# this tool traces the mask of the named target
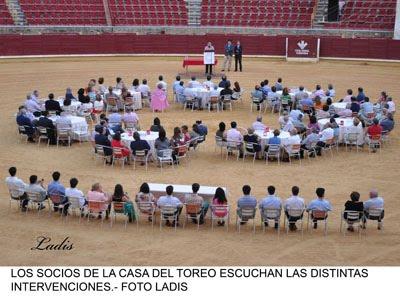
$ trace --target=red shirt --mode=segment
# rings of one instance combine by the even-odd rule
[[[368,129],[368,133],[370,136],[374,136],[381,135],[382,133],[382,128],[379,124],[377,125],[373,124],[375,125],[370,126]]]

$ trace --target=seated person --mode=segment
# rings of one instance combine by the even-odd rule
[[[246,217],[242,217],[241,209],[246,208],[254,208],[254,212],[256,211],[257,201],[255,197],[250,195],[251,189],[252,188],[248,185],[244,185],[242,189],[243,193],[243,196],[238,199],[237,204],[238,209],[237,210],[237,214],[242,220],[241,224],[243,224],[247,222]]]
[[[315,96],[314,102],[314,106],[313,106],[315,111],[317,112],[318,110],[322,110],[323,106],[322,101],[321,103],[321,99],[318,95],[316,98]]]
[[[197,222],[199,222],[200,225],[205,223],[204,222],[204,218],[208,210],[209,204],[208,202],[204,201],[204,200],[198,193],[200,186],[198,183],[194,183],[193,185],[192,183],[192,194],[186,194],[185,197],[185,204],[188,205],[196,205],[200,206],[199,211],[200,216],[198,221],[197,221],[196,216],[192,216],[192,221],[197,224]]]
[[[317,144],[317,148],[316,146],[317,151],[317,155],[321,156],[321,151],[323,147],[326,147],[330,145],[326,143],[328,142],[328,141],[334,138],[334,131],[332,128],[330,123],[327,123],[324,128],[320,133],[320,138]]]
[[[45,200],[48,198],[46,189],[45,189],[43,184],[44,180],[42,178],[39,182],[38,180],[38,177],[35,175],[31,175],[29,179],[30,182],[26,190],[27,193],[38,193],[39,195],[39,200],[40,204],[38,206],[38,210],[41,210],[45,208],[46,207],[42,204],[44,200]]]
[[[129,148],[128,148],[122,143],[121,138],[121,134],[118,132],[114,134],[113,139],[111,142],[111,147],[114,148],[120,148],[121,150],[122,157],[127,157],[127,162],[129,165],[130,157],[129,159],[130,152]]]
[[[273,137],[269,138],[268,141],[267,145],[265,150],[268,151],[269,145],[281,145],[281,139],[279,138],[280,132],[278,129],[275,129],[273,132]]]
[[[56,133],[56,127],[51,119],[49,119],[49,115],[48,111],[43,111],[42,115],[39,119],[36,125],[38,126],[36,127],[41,127],[46,128],[47,134],[47,136],[49,140],[49,145],[56,145],[57,140]]]
[[[169,206],[176,207],[176,210],[174,214],[177,216],[176,221],[176,226],[174,220],[172,224],[169,219],[171,217],[167,216],[164,216],[164,219],[166,219],[166,226],[170,226],[172,227],[179,226],[179,216],[182,210],[183,203],[182,205],[182,203],[177,197],[173,196],[173,186],[170,185],[166,187],[166,195],[160,197],[157,202],[157,206],[158,208],[162,208],[164,206]]]
[[[203,86],[208,89],[210,90],[214,88],[214,83],[210,80],[212,79],[211,75],[208,74],[206,78],[206,80],[207,81],[203,82]],[[218,84],[217,87],[218,89]]]
[[[332,210],[331,204],[328,200],[324,199],[325,192],[325,188],[317,188],[316,191],[317,198],[311,201],[307,208],[307,212],[316,210],[319,211],[323,211],[327,212]],[[313,215],[311,212],[311,218],[313,221],[315,230],[317,227],[317,220],[321,220],[321,219],[313,217]]]
[[[287,132],[291,132],[291,131],[295,130],[295,128],[292,121],[289,116],[287,111],[284,111],[282,116],[279,118],[279,122],[282,130]]]
[[[84,208],[87,204],[87,201],[82,191],[76,188],[79,182],[77,178],[71,178],[70,181],[70,187],[65,189],[65,194],[68,200],[69,199],[72,197],[78,199],[80,206],[81,213],[83,213]]]
[[[252,147],[252,149],[246,148],[247,151],[252,153],[255,152],[258,154],[261,150],[261,145],[259,144],[260,140],[258,136],[259,135],[254,134],[254,129],[252,128],[248,128],[248,132],[243,138],[244,142],[251,144],[253,144]]]
[[[232,96],[233,92],[231,88],[230,82],[228,83],[226,83],[224,89],[221,90],[220,95],[221,101],[223,98],[223,96]]]
[[[378,192],[375,190],[371,190],[370,193],[370,198],[366,201],[365,201],[363,205],[364,207],[364,224],[366,221],[366,219],[377,220],[378,220],[378,229],[380,230],[382,227],[382,222],[381,222],[384,217],[384,210],[382,210],[381,216],[379,217],[370,217],[369,210],[372,209],[382,209],[384,208],[384,201],[382,197],[379,197]]]
[[[292,232],[293,231],[297,230],[296,224],[297,223],[295,222],[303,217],[303,212],[305,207],[305,203],[303,198],[299,196],[299,187],[297,186],[293,186],[292,189],[292,196],[291,196],[285,201],[284,210],[289,222],[289,228]],[[302,211],[300,216],[292,216],[289,214],[291,210],[300,210]]]
[[[301,145],[301,139],[296,129],[294,131],[293,129],[290,133],[291,136],[288,138],[284,146],[286,154],[292,153],[293,151],[293,145]],[[284,160],[286,158],[285,156]]]
[[[36,117],[40,116],[42,109],[42,107],[38,100],[33,99],[29,94],[27,97],[27,100],[25,101],[24,106],[28,112],[32,114]]]
[[[186,144],[190,142],[191,140],[191,136],[187,125],[183,125],[181,128],[181,130],[183,138],[183,143]]]
[[[151,99],[150,106],[153,111],[158,112],[162,112],[169,107],[169,104],[167,98],[166,89],[166,85],[165,81],[163,85],[161,82],[157,84],[157,86],[156,90],[151,93]]]
[[[16,118],[16,123],[17,121],[18,126],[23,126],[25,130],[25,132],[24,132],[28,137],[28,142],[32,142],[33,143],[35,142],[33,138],[36,130],[30,118],[27,114],[25,107],[21,106],[19,107],[19,111]]]
[[[296,129],[299,134],[303,134],[307,129],[305,124],[303,123],[303,119],[304,117],[302,113],[300,113],[297,118],[293,119],[292,120],[293,125],[295,129]]]
[[[155,147],[157,154],[157,156],[161,157],[162,155],[162,150],[171,149],[171,144],[167,137],[166,138],[166,133],[164,129],[161,129],[159,133],[159,137],[156,139],[155,143]]]
[[[59,180],[61,175],[58,171],[54,171],[52,175],[53,181],[49,183],[47,189],[49,196],[56,195],[60,196],[61,198],[61,204],[65,204],[63,211],[64,215],[67,215],[68,207],[68,201],[65,195],[65,188],[61,183]],[[54,204],[54,211],[56,212],[60,209],[58,208],[59,204]]]
[[[135,112],[134,112],[132,107],[127,107],[126,110],[125,114],[122,116],[122,120],[124,123],[125,127],[129,126],[133,126],[138,127],[139,123],[139,118]]]
[[[219,138],[223,140],[221,141],[226,141],[226,126],[224,122],[220,122],[219,125],[218,129],[216,133],[216,137],[220,137]]]
[[[358,102],[356,97],[352,96],[354,97],[351,97],[351,102],[350,109],[354,115],[356,113],[358,114],[360,110],[360,106],[359,102]]]
[[[314,115],[310,115],[312,116],[309,116],[309,124],[307,126],[308,129],[312,129],[312,128],[316,129],[317,132],[321,131],[320,130],[319,123],[318,125],[317,119]]]
[[[111,143],[107,136],[106,135],[106,127],[105,129],[104,127],[99,130],[100,133],[96,135],[95,136],[95,144],[103,146],[104,155],[107,156],[112,156],[112,152]],[[106,163],[110,163],[111,165],[111,161],[107,161]]]
[[[101,206],[100,209],[101,210],[106,212],[106,219],[108,219],[109,213],[110,210],[109,205],[111,201],[111,197],[106,193],[104,192],[100,183],[94,183],[90,191],[88,191],[87,196],[88,204],[92,201],[97,202],[103,202],[102,208]],[[98,218],[101,218],[101,214],[99,211],[98,215],[99,214]]]
[[[128,195],[125,193],[121,184],[117,184],[115,187],[114,192],[111,198],[113,202],[124,202],[124,214],[127,215],[130,223],[136,220],[134,206]]]
[[[147,141],[140,138],[140,134],[138,132],[134,132],[133,136],[134,140],[134,141],[131,142],[130,147],[133,155],[136,155],[136,151],[146,150],[146,154],[150,151],[150,147]]]
[[[178,85],[175,88],[175,90],[178,103],[179,101],[182,105],[186,100],[185,91],[184,82],[182,81],[180,81]]]
[[[256,121],[252,124],[252,128],[255,130],[260,130],[264,131],[266,129],[266,125],[262,123],[262,116],[258,115],[260,116],[257,116]]]
[[[215,192],[212,202],[212,205],[215,206],[226,206],[228,203],[225,192],[221,187],[218,187]],[[214,211],[214,209],[212,209],[213,211],[213,215],[215,215],[217,217],[222,218],[227,215],[228,211],[229,210],[223,211]],[[219,225],[217,226],[221,226],[225,225],[225,221],[222,221],[218,220],[217,224]]]
[[[387,132],[385,133],[392,131],[394,127],[394,121],[392,113],[388,113],[386,117],[387,118],[381,119],[380,124],[380,125],[382,128],[382,132]]]
[[[200,135],[205,137],[208,133],[208,129],[206,125],[200,120],[196,120],[196,121],[195,125],[196,124],[198,128],[197,127],[198,132]]]
[[[147,214],[149,222],[152,222],[152,214],[154,214],[154,211],[156,207],[156,200],[154,196],[150,191],[150,189],[148,183],[144,183],[140,186],[139,193],[136,194],[135,201],[137,204],[139,208],[137,209],[143,214]],[[139,203],[152,203],[152,210],[150,210],[146,207],[141,208]]]
[[[306,137],[301,141],[301,147],[300,154],[302,159],[304,156],[304,151],[306,150],[308,151],[312,149],[314,145],[316,145],[317,144],[319,140],[319,136],[318,133],[315,128],[311,128],[313,129],[307,129],[306,133]],[[311,153],[313,154],[309,154],[310,157],[315,157],[315,153]]]
[[[275,195],[275,187],[273,186],[268,186],[267,191],[268,191],[268,195],[259,202],[259,207],[261,215],[264,215],[264,209],[275,209],[281,211],[282,206],[281,199]],[[280,218],[280,214],[279,217],[276,218],[274,228],[278,230],[278,222]],[[265,219],[264,225],[268,227],[268,221],[269,220]]]
[[[110,127],[111,128],[115,131],[121,128],[122,128],[122,115],[117,112],[119,111],[113,111],[108,117],[108,123]]]
[[[29,186],[16,176],[17,171],[16,167],[11,167],[10,166],[9,171],[10,176],[5,179],[10,194],[12,199],[19,200],[20,202],[20,208],[24,213],[27,209],[28,200],[26,192],[26,191],[28,187]]]
[[[227,139],[228,145],[230,144],[233,148],[233,146],[237,146],[239,150],[241,155],[242,155],[242,145],[243,137],[240,132],[237,128],[237,123],[234,121],[232,121],[231,124],[231,130],[230,128],[227,132]]]
[[[376,118],[374,118],[373,121],[373,125],[369,126],[367,130],[367,134],[368,136],[367,140],[369,144],[372,138],[373,139],[380,138],[382,134],[382,127],[383,126],[379,125],[379,120]],[[380,143],[375,143],[377,144],[372,144],[373,147],[370,148],[372,148],[372,152],[376,152],[376,149],[379,148]]]
[[[350,200],[346,201],[345,206],[345,211],[355,211],[361,213],[359,214],[359,218],[360,220],[363,216],[363,212],[364,208],[363,206],[363,202],[359,201],[360,197],[360,194],[357,192],[352,192],[350,195]],[[348,227],[347,230],[351,232],[355,231],[354,230],[353,226],[351,225],[353,221],[349,220],[346,222],[348,223]],[[347,219],[347,214],[348,213],[344,212],[344,219]]]
[[[48,96],[49,99],[45,101],[45,110],[48,111],[54,111],[58,112],[58,114],[62,112],[62,110],[60,106],[59,102],[54,100],[54,94],[52,93],[51,92]]]
[[[164,128],[161,126],[160,119],[157,117],[155,117],[153,121],[153,125],[150,127],[150,131],[153,132],[158,132],[162,129]]]
[[[330,112],[329,111],[329,106],[327,105],[323,105],[322,109],[321,110],[317,110],[317,119],[330,118],[331,116]]]
[[[277,91],[275,86],[272,86],[271,89],[272,90],[268,92],[267,97],[266,97],[269,104],[271,105],[275,112],[277,112],[279,108],[280,98],[279,93],[278,95],[276,91]]]
[[[252,98],[253,102],[257,101],[257,110],[260,110],[260,105],[263,101],[264,100],[264,96],[262,91],[259,85],[256,85],[254,90],[251,93]],[[254,100],[255,99],[257,100]]]

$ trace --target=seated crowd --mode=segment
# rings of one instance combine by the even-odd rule
[[[113,113],[107,118],[104,113],[100,117],[100,124],[96,125],[91,136],[91,140],[96,149],[101,147],[105,156],[110,158],[105,162],[111,165],[113,157],[118,156],[113,152],[113,148],[119,148],[123,157],[126,158],[126,163],[130,165],[130,158],[135,156],[140,151],[144,151],[144,154],[151,156],[156,159],[163,156],[164,151],[170,151],[174,164],[179,164],[179,157],[184,155],[191,148],[196,149],[197,145],[205,141],[205,138],[208,133],[208,127],[199,119],[193,124],[191,129],[186,125],[174,128],[172,137],[168,140],[164,127],[162,126],[159,118],[155,117],[153,123],[147,131],[147,134],[153,133],[157,133],[158,136],[154,143],[154,151],[156,155],[151,155],[152,151],[149,143],[145,139],[141,139],[140,133],[135,129],[131,130],[125,123],[125,127],[121,124],[124,123],[123,117],[118,113]],[[128,147],[121,139],[121,135],[126,130],[132,133],[133,140]],[[142,166],[145,163],[141,162]]]
[[[358,96],[352,96],[352,90],[347,91],[348,95],[339,101],[341,105],[337,108],[332,104],[336,93],[331,83],[325,93],[318,84],[312,93],[306,92],[302,86],[290,94],[288,89],[282,86],[282,78],[279,83],[269,88],[267,80],[262,81],[261,86],[257,86],[252,94],[253,101],[260,109],[269,106],[277,112],[281,112],[278,129],[273,129],[263,124],[261,114],[248,129],[238,128],[238,123],[233,120],[230,124],[230,129],[226,130],[226,124],[221,122],[216,133],[216,142],[225,142],[229,148],[236,146],[240,153],[239,157],[243,157],[244,152],[255,153],[257,158],[262,158],[264,155],[262,147],[267,153],[270,146],[279,145],[284,153],[280,153],[280,157],[287,161],[292,154],[302,158],[306,152],[310,158],[321,154],[322,150],[331,146],[341,144],[363,146],[366,142],[374,153],[380,147],[382,136],[387,136],[394,127],[394,120],[395,106],[393,100],[384,91],[374,106],[365,95],[361,86],[358,90]],[[343,123],[346,118],[352,119],[352,125],[344,127]],[[281,96],[277,94],[276,87],[283,88]],[[282,132],[288,133],[288,137],[279,137]]]
[[[228,205],[228,201],[224,190],[220,187],[216,188],[214,196],[208,199],[199,195],[200,185],[196,183],[192,184],[192,193],[188,193],[182,198],[174,197],[174,188],[170,184],[166,188],[165,194],[156,199],[146,182],[142,184],[134,200],[125,192],[121,184],[116,184],[112,194],[103,189],[100,183],[94,183],[86,195],[78,187],[79,182],[77,178],[71,178],[67,188],[61,183],[61,174],[55,170],[52,175],[52,181],[45,188],[44,179],[39,180],[36,175],[30,176],[28,185],[18,177],[16,167],[11,167],[6,181],[10,194],[11,199],[18,201],[21,211],[27,211],[29,202],[37,206],[38,212],[46,207],[42,204],[47,200],[52,201],[54,211],[66,216],[70,213],[69,208],[76,204],[82,216],[98,214],[98,218],[109,218],[112,203],[123,203],[122,213],[126,215],[131,223],[137,219],[138,211],[148,216],[148,220],[153,221],[155,211],[162,211],[163,207],[172,207],[175,211],[163,217],[167,226],[178,226],[179,218],[184,205],[193,223],[204,224],[207,212],[210,207],[213,215],[222,218],[229,214],[227,206],[223,212],[214,210]],[[278,229],[281,212],[283,210],[291,231],[297,230],[296,221],[303,218],[304,211],[310,212],[311,218],[315,228],[317,228],[318,220],[325,220],[332,209],[331,203],[325,197],[325,188],[316,188],[316,197],[307,204],[299,194],[299,186],[292,186],[292,195],[283,201],[276,194],[276,188],[272,185],[267,187],[267,195],[259,201],[251,193],[251,188],[248,184],[242,187],[243,195],[238,199],[236,212],[241,224],[245,224],[250,219],[254,219],[258,205],[263,224],[268,227],[268,220],[274,220],[274,228]],[[350,199],[344,204],[344,220],[350,211],[359,213],[359,219],[362,219],[364,228],[367,219],[378,220],[378,229],[381,229],[384,216],[384,199],[378,195],[377,190],[371,190],[369,198],[365,202],[360,202],[360,195],[357,191],[350,194]],[[95,213],[90,207],[90,202],[99,202],[103,206],[97,207]],[[373,216],[370,211],[380,209],[380,216]],[[228,220],[219,219],[217,224],[222,227]],[[272,217],[267,213],[273,209],[279,214]],[[348,231],[353,231],[352,222],[347,220],[348,226]],[[244,209],[251,210],[251,216],[242,214]],[[318,212],[325,212],[324,217],[313,215]],[[142,203],[151,205],[142,211]],[[30,197],[33,195],[37,196],[34,200]],[[196,210],[188,211],[189,207]],[[136,211],[134,201],[138,207]]]

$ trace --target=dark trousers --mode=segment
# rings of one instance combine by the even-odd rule
[[[214,65],[210,64],[206,64],[205,67],[205,73],[208,74],[212,75],[212,66]]]
[[[47,136],[49,139],[50,146],[51,145],[55,145],[56,143],[56,131],[53,129],[47,128]]]
[[[381,216],[379,217],[370,217],[368,212],[366,211],[364,211],[364,215],[363,220],[365,224],[366,220],[367,219],[374,220],[378,220],[378,222],[382,222],[381,221],[384,217],[384,211],[383,209]]]
[[[289,216],[288,212],[286,211],[285,210],[285,215],[286,215],[289,221],[289,225],[290,224],[296,223],[295,222],[303,217],[303,213],[301,216]]]
[[[177,221],[176,219],[177,223],[179,221],[179,217],[182,211],[183,207],[178,207],[175,213],[177,216]],[[168,215],[163,215],[165,220],[166,218],[169,222],[169,219],[173,217],[174,216]]]
[[[11,197],[15,200],[19,200],[20,202],[20,207],[22,208],[26,208],[27,205],[29,200],[26,193],[25,193],[18,198]]]
[[[239,69],[241,72],[242,70],[242,55],[235,55],[235,71],[237,71],[238,69],[238,63],[239,65]]]

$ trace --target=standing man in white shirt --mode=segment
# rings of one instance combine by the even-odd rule
[[[20,207],[22,211],[26,211],[26,206],[28,202],[26,191],[28,185],[16,176],[17,171],[16,167],[11,167],[10,166],[9,171],[10,176],[5,179],[10,194],[12,199],[19,200],[20,202]]]
[[[179,217],[181,213],[183,206],[182,202],[176,197],[172,195],[173,193],[173,186],[170,185],[166,187],[166,194],[168,195],[162,196],[160,197],[157,202],[157,206],[160,208],[164,206],[169,206],[176,207],[175,215],[177,216],[177,224],[176,226],[179,226]],[[166,224],[166,226],[176,227],[175,226],[175,224],[170,222],[168,217],[164,216],[165,219],[167,219]]]
[[[292,196],[291,196],[285,201],[284,210],[289,222],[289,228],[292,232],[293,231],[297,230],[296,223],[296,221],[302,218],[305,207],[305,203],[303,198],[298,195],[299,193],[299,187],[297,186],[293,186],[292,189]],[[297,216],[293,216],[288,213],[292,212],[289,210],[297,210],[301,211],[301,215]]]

